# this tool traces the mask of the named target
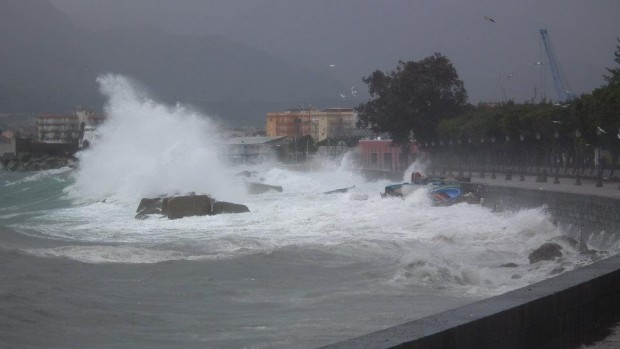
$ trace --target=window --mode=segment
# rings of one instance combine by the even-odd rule
[[[384,161],[384,169],[392,170],[392,154],[390,153],[384,153],[383,159]]]
[[[375,165],[376,163],[377,165],[377,153],[371,153],[371,164]]]

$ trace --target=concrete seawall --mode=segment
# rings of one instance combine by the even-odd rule
[[[531,189],[502,186],[492,186],[486,185],[485,189],[483,205],[498,210],[540,207],[544,205],[549,213],[557,223],[562,225],[565,230],[573,235],[583,233],[585,239],[593,234],[598,235],[597,238],[602,240],[617,239],[620,231],[620,199],[589,194],[584,194],[536,189]],[[618,190],[609,188],[609,190]]]
[[[475,348],[529,349],[533,348],[558,349],[576,348],[580,345],[605,338],[620,319],[620,254],[587,266],[505,294],[366,335],[323,347],[325,349],[366,348],[418,348],[464,349]],[[469,185],[484,185],[484,205],[496,210],[514,209],[538,207],[545,205],[553,220],[564,227],[569,234],[584,239],[595,237],[601,241],[615,241],[620,235],[620,193],[617,187],[592,193],[589,187],[573,188],[566,185],[552,187],[536,184],[531,180],[526,183],[501,183],[475,182]]]

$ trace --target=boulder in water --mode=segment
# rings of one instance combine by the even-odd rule
[[[177,196],[164,198],[163,203],[162,212],[170,219],[176,219],[191,216],[200,216],[212,214],[212,208],[213,200],[207,195],[194,195],[192,196]]]
[[[247,206],[240,204],[225,202],[219,202],[207,195],[184,195],[182,196],[175,196],[155,198],[143,198],[140,203],[137,210],[136,219],[145,219],[148,215],[155,214],[160,214],[171,219],[176,219],[191,216],[213,215],[225,213],[237,213],[250,212]]]
[[[556,243],[551,243],[547,242],[542,245],[531,253],[528,258],[529,258],[530,264],[545,260],[552,260],[563,255],[561,251],[562,247]]]
[[[213,205],[211,214],[216,215],[214,214],[231,213],[239,213],[250,212],[247,206],[240,204],[231,203],[227,202],[216,201]]]
[[[273,191],[282,192],[283,190],[282,186],[271,185],[255,182],[247,182],[246,184],[247,190],[249,194],[261,194],[269,191]]]
[[[163,214],[162,210],[163,202],[162,198],[142,198],[137,209],[137,213],[135,217],[137,219],[146,219],[147,215],[154,214]]]

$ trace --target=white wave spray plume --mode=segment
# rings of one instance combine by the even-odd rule
[[[218,200],[233,200],[241,195],[234,185],[225,165],[219,157],[222,153],[219,144],[217,127],[211,120],[180,105],[171,107],[156,103],[136,87],[136,83],[123,76],[108,74],[97,78],[101,91],[109,99],[104,110],[108,120],[98,129],[99,139],[89,149],[79,154],[79,168],[75,176],[76,180],[72,190],[84,198],[99,200],[109,198],[134,205],[143,197],[151,197],[164,194],[192,192],[210,194]]]

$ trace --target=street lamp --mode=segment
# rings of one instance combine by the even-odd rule
[[[509,145],[510,137],[511,136],[507,135],[505,136],[506,142],[506,148],[504,154],[505,154],[504,158],[504,162],[507,166],[506,169],[505,180],[512,180],[512,167],[511,161],[508,161],[511,156],[508,155],[509,151],[508,147]]]
[[[473,177],[472,172],[472,165],[474,162],[472,158],[473,157],[472,152],[473,154],[472,148],[471,146],[472,142],[471,138],[468,138],[468,140],[470,155],[469,160],[470,158],[469,165],[469,177],[470,179]]]
[[[458,156],[458,176],[460,181],[464,180],[463,179],[462,159],[462,157],[463,156]],[[457,141],[458,149],[458,153],[461,155],[462,155],[461,144],[462,143],[460,138],[458,138]]]
[[[541,135],[538,131],[535,135],[536,139],[535,160],[537,169],[536,180],[536,182],[540,182],[542,181],[540,171],[540,161],[539,156],[540,158],[539,152]]]
[[[445,154],[445,150],[443,148],[444,143],[443,140],[441,140],[439,141],[439,145],[441,148],[440,152],[441,160],[441,166],[440,175],[443,176],[446,174],[446,163],[445,158],[446,158]]]
[[[491,138],[492,145],[491,148],[490,158],[491,162],[491,169],[492,173],[491,177],[492,179],[496,179],[495,170],[495,156],[493,156],[495,152],[495,143],[496,139],[493,135]]]
[[[581,162],[580,149],[578,143],[579,143],[579,139],[581,136],[581,132],[578,128],[575,132],[575,152],[576,162],[577,172],[576,176],[575,185],[581,185],[580,174],[581,176]]]
[[[558,130],[555,130],[554,135],[554,140],[555,156],[552,158],[555,166],[555,175],[554,184],[558,184],[560,183],[559,178],[559,163],[558,150],[558,146],[557,142],[559,137],[559,133]]]
[[[519,181],[525,181],[524,174],[526,163],[525,165],[526,159],[526,158],[523,147],[525,137],[523,133],[522,132],[519,136],[520,141],[521,155],[521,168]]]
[[[600,138],[600,137],[604,131],[599,127],[598,126],[596,131],[597,137],[597,146],[595,150],[595,160],[597,168],[597,178],[595,186],[598,187],[602,187],[602,174],[603,170],[601,153]]]
[[[480,174],[480,178],[485,178],[485,158],[486,158],[484,153],[483,151],[483,155],[481,163]],[[481,146],[484,146],[484,139],[482,136],[480,139]]]

